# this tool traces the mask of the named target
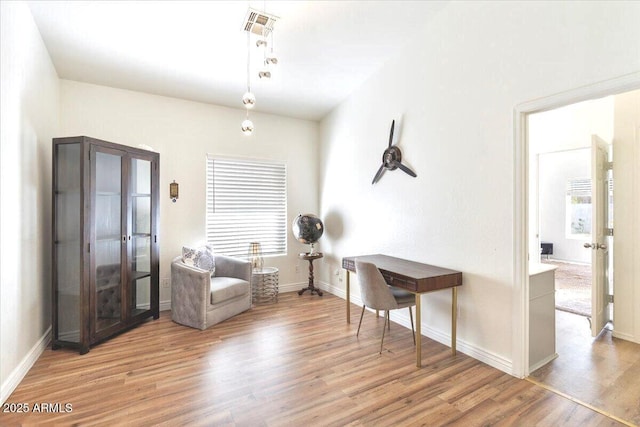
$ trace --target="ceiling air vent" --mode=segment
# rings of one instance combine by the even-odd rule
[[[273,26],[279,18],[275,16],[249,8],[243,25],[243,30],[265,37],[273,30]]]

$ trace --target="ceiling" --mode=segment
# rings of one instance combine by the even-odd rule
[[[445,6],[446,1],[55,1],[28,1],[31,11],[60,78],[237,108],[241,108],[247,80],[247,39],[243,24],[249,7],[279,16],[274,28],[274,51],[279,61],[269,80],[257,79],[257,71],[251,73],[252,92],[257,96],[256,111],[318,121],[344,99],[384,63],[393,58],[406,43],[418,34],[428,21]],[[258,63],[254,55],[253,66]]]

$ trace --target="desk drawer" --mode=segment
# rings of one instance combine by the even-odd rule
[[[417,291],[417,282],[413,280],[409,279],[402,278],[388,273],[384,271],[382,274],[385,280],[388,285],[394,286],[412,291]]]

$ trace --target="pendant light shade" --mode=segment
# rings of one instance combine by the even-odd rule
[[[255,95],[251,92],[246,92],[243,96],[242,102],[246,109],[251,109],[255,106],[256,100]]]
[[[242,122],[241,128],[243,133],[248,136],[251,135],[254,129],[254,125],[252,121],[247,118],[247,119]]]

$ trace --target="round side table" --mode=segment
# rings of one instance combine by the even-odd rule
[[[279,271],[278,268],[272,267],[265,267],[252,270],[251,284],[252,288],[252,302],[256,304],[273,302],[277,302],[278,294]]]
[[[309,273],[308,286],[302,289],[297,294],[302,295],[305,291],[309,290],[311,295],[316,294],[320,296],[324,295],[322,291],[314,286],[314,276],[313,261],[323,257],[323,253],[319,252],[312,253],[300,253],[298,258],[309,261]]]

